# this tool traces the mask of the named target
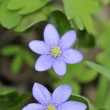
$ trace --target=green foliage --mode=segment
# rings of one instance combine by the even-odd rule
[[[7,10],[7,5],[9,2],[9,0],[6,0],[2,1],[0,8],[1,8],[0,11],[0,15],[1,13],[0,18],[1,24],[5,27],[10,29],[14,27],[20,22],[21,16],[19,15],[18,14],[16,11],[13,11]]]
[[[12,29],[14,26],[14,31],[17,32],[22,32],[31,27],[37,23],[46,20],[44,21],[48,21],[49,16],[51,21],[51,18],[57,19],[51,22],[58,22],[58,19],[62,20],[58,14],[54,15],[52,14],[51,16],[50,14],[55,11],[58,10],[62,11],[64,14],[65,15],[61,14],[63,15],[65,20],[61,22],[63,23],[61,24],[67,24],[67,28],[71,22],[71,27],[73,28],[78,27],[78,29],[83,30],[84,28],[90,33],[94,32],[93,31],[93,28],[94,22],[90,14],[94,14],[98,12],[99,10],[99,6],[98,1],[94,0],[84,0],[80,1],[74,0],[66,1],[68,0],[61,0],[63,1],[64,11],[61,7],[63,6],[54,5],[54,1],[53,3],[52,0],[3,0],[1,3],[0,20],[1,24],[6,28]],[[62,25],[60,24],[61,27],[64,25]],[[64,28],[60,28],[63,30]]]
[[[28,14],[34,12],[38,10],[48,3],[49,2],[52,0],[23,0],[25,1],[19,0],[11,0],[8,5],[8,9],[11,10],[16,10],[20,9],[18,13],[22,15],[22,14],[25,15],[23,14]],[[19,6],[15,7],[17,3],[17,5]]]
[[[83,62],[81,63],[80,63],[73,65],[67,65],[67,73],[63,76],[64,77],[59,79],[58,77],[57,77],[52,69],[49,70],[49,74],[57,80],[55,83],[54,81],[53,88],[56,88],[58,85],[66,83],[64,84],[67,84],[71,85],[71,86],[73,89],[74,90],[73,93],[78,94],[82,91],[79,90],[81,90],[80,85],[80,83],[84,84],[91,81],[97,77],[97,72],[93,70],[89,69],[86,68]]]
[[[9,45],[11,46],[7,46],[3,48],[0,50],[2,54],[2,55],[6,56],[10,56],[18,54],[21,52],[21,47],[18,45]]]
[[[83,31],[79,31],[77,35],[77,39],[78,37],[79,42],[81,45],[82,46],[86,48],[93,48],[95,45],[95,39],[93,35],[92,34],[88,34],[84,29]]]
[[[110,3],[110,0],[98,0],[100,1],[104,4],[106,5]]]
[[[75,94],[71,95],[72,96],[68,99],[71,100],[81,102],[85,104],[86,104],[87,108],[86,110],[94,110],[94,109],[87,99],[84,97],[77,95],[73,95]]]
[[[92,13],[97,13],[95,12],[99,11],[99,7],[98,2],[94,0],[95,1],[91,0],[85,0],[87,1],[83,0],[80,1],[76,0],[72,0],[66,1],[68,0],[63,0],[64,6],[65,11],[68,18],[69,19],[75,19],[74,21],[78,27],[78,28],[83,30],[84,28],[85,27],[89,33],[92,33],[93,29],[93,24],[94,24],[92,19],[90,15]]]
[[[36,12],[30,14],[29,15],[25,15],[21,20],[19,24],[14,28],[14,31],[19,32],[23,32],[24,31],[35,24],[41,21],[45,21],[46,20],[46,16],[44,14]]]
[[[11,56],[15,57],[12,59],[10,67],[13,73],[16,73],[21,70],[21,68],[24,62],[28,65],[32,67],[33,67],[35,62],[35,58],[32,53],[18,45],[8,45],[10,46],[6,46],[1,49],[1,54],[8,57]]]
[[[62,11],[54,11],[54,12],[50,14],[48,22],[52,24],[56,27],[59,32],[60,35],[62,35],[66,32],[70,30],[71,30],[71,26],[70,23],[65,15]],[[62,18],[63,18],[63,19],[62,20]]]
[[[109,92],[108,93],[108,88],[109,82],[107,78],[102,76],[101,76],[98,83],[97,90],[96,99],[94,104],[96,108],[106,108],[107,106],[104,107],[104,104],[106,104],[105,100],[106,100],[107,97],[106,97]],[[103,90],[102,88],[103,86]]]
[[[30,96],[31,97],[30,93],[26,92],[27,93],[19,94],[17,91],[17,90],[10,88],[8,89],[6,89],[0,92],[0,110],[5,110],[3,109],[8,110],[14,110],[16,107],[16,110],[17,110],[21,109],[22,105],[28,100],[29,100]]]
[[[13,58],[13,59],[11,63],[11,68],[12,72],[16,73],[21,69],[22,65],[23,62],[21,61],[23,61],[22,57],[23,56],[19,54],[17,55]]]
[[[110,71],[108,70],[104,67],[100,65],[89,61],[85,61],[85,64],[89,66],[91,68],[100,73],[108,79],[110,80]]]

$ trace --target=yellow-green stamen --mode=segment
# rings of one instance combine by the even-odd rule
[[[55,57],[60,56],[61,52],[60,48],[58,47],[53,47],[51,50],[51,55]]]
[[[50,106],[46,109],[49,110],[54,110],[56,109],[52,106]]]

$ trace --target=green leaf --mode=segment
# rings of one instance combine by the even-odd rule
[[[108,86],[109,82],[107,78],[102,76],[101,76],[98,82],[97,90],[96,99],[94,105],[98,108],[104,108],[104,102],[105,102],[108,89]],[[102,87],[103,87],[103,88],[102,89]]]
[[[96,43],[94,36],[91,34],[87,33],[87,31],[85,30],[81,31],[78,31],[77,37],[78,37],[79,42],[81,45],[82,46],[86,48],[93,48],[95,45],[95,41]]]
[[[13,59],[11,63],[11,68],[12,72],[16,73],[21,69],[23,61],[22,56],[23,55],[19,54],[17,55],[13,58]]]
[[[73,81],[72,80],[65,77],[63,78],[58,80],[52,85],[54,89],[56,88],[61,84],[67,84],[71,86],[73,91],[71,92],[74,94],[80,94],[81,92],[81,88],[79,84],[77,82]]]
[[[80,18],[79,21],[75,19],[76,24],[78,24],[78,28],[80,25],[80,29],[83,29],[83,25],[82,25],[83,23],[85,27],[89,33],[92,33],[93,29],[93,21],[90,15],[91,11],[90,8],[88,12],[87,6],[86,8],[85,6],[84,8],[85,2],[85,0],[80,1],[76,0],[72,0],[66,1],[68,0],[63,0],[64,6],[65,11],[68,18],[69,19],[74,19],[74,18],[76,15]],[[88,4],[86,4],[86,6],[91,4],[92,6],[93,7],[94,7],[94,3],[93,3],[89,0]],[[82,19],[82,24],[81,22]]]
[[[16,90],[12,88],[7,88],[9,89],[6,89],[2,91],[0,91],[0,95],[6,95],[11,93],[16,92]]]
[[[5,90],[1,92],[0,93],[0,103],[1,101],[0,106],[0,110],[17,110],[23,109],[22,108],[26,102],[31,96],[32,95],[28,92],[26,92],[20,95],[19,94],[17,91],[17,90],[10,88]],[[1,103],[2,105],[2,109],[1,108]]]
[[[1,50],[1,54],[5,56],[10,56],[18,54],[21,52],[21,47],[18,45],[10,45],[3,47]]]
[[[108,79],[110,80],[110,71],[108,70],[104,67],[100,65],[89,61],[85,61],[85,64],[89,66],[91,68],[100,73]]]
[[[59,11],[63,12],[62,8],[59,7],[55,5],[47,5],[46,7],[42,8],[41,12],[44,14],[46,15],[44,16],[48,16],[46,17],[50,16],[51,13],[55,11]]]
[[[23,53],[23,59],[26,63],[28,65],[32,67],[34,66],[36,60],[33,54],[29,51],[25,50]]]
[[[100,0],[103,4],[108,5],[110,2],[110,0]]]
[[[78,78],[81,83],[87,83],[94,80],[97,76],[99,74],[97,72],[93,70],[88,70],[88,68],[86,72],[84,70],[81,75],[80,73],[80,76]],[[83,78],[83,76],[84,76],[84,77]]]
[[[94,13],[92,14],[97,13],[100,11],[100,7],[98,1],[99,0],[85,0],[85,3],[83,0],[79,2],[82,4],[85,4],[83,6],[86,8],[89,13]]]
[[[19,96],[16,100],[15,105],[13,106],[17,107],[16,106],[23,103],[31,98],[31,94],[28,92],[26,92],[20,95]]]
[[[12,10],[16,10],[21,9],[19,10],[19,14],[23,15],[21,14],[25,15],[23,14],[28,14],[34,12],[38,10],[44,6],[52,0],[11,0],[8,5],[8,9]]]
[[[0,0],[1,3],[2,0]]]
[[[24,14],[28,14],[34,12],[38,10],[44,6],[49,2],[52,0],[31,0],[27,3],[29,4],[24,5],[26,6],[22,8],[19,12],[19,14],[22,14],[20,15]],[[26,2],[27,2],[27,1],[26,0]]]
[[[109,105],[110,99],[110,85],[109,88],[106,98],[105,102],[104,107],[106,110],[110,110],[110,103]]]
[[[30,3],[29,0],[25,1],[27,0],[10,0],[7,7],[9,10],[17,10],[25,6],[27,4],[25,3]]]
[[[69,99],[70,100],[80,102],[84,103],[87,107],[87,109],[85,110],[94,110],[94,109],[87,99],[86,98],[79,95],[71,95]]]
[[[108,52],[101,52],[103,53],[99,53],[96,58],[97,61],[104,66],[110,71],[110,63],[107,61],[110,61],[110,56]]]
[[[59,11],[54,11],[54,12],[50,14],[48,22],[52,24],[56,27],[59,32],[60,35],[64,35],[63,34],[71,29],[71,27],[70,23],[63,12]],[[63,19],[62,20],[62,18],[63,18]],[[59,22],[58,23],[58,21],[59,21]],[[66,26],[66,27],[65,28],[65,26]]]
[[[75,18],[71,19],[72,24],[70,25],[74,24],[73,23],[73,19],[74,21],[79,29],[82,30],[84,29],[84,24],[82,22],[81,18],[79,16],[75,16],[73,17]]]
[[[47,19],[45,15],[41,13],[37,12],[34,12],[34,13],[27,15],[24,16],[21,20],[21,22],[13,29],[17,32],[22,32],[29,28],[30,27],[41,21],[45,21]]]
[[[10,11],[7,9],[7,5],[9,1],[10,0],[4,0],[1,4],[0,15],[1,13],[0,18],[1,24],[5,27],[10,29],[11,28],[15,27],[20,21],[21,17],[21,16],[17,14],[17,11]]]
[[[71,86],[73,91],[72,90],[72,94],[80,94],[81,93],[81,89],[80,85],[76,82],[74,81],[73,83],[72,81],[67,83],[67,84]]]
[[[98,75],[97,72],[88,68],[86,68],[83,62],[80,62],[80,63],[73,65],[68,65],[67,68],[68,66],[67,70],[68,68],[67,74],[71,74],[71,77],[69,78],[74,78],[72,79],[76,80],[76,82],[87,83],[95,79],[97,76]],[[84,76],[86,77],[83,77]]]

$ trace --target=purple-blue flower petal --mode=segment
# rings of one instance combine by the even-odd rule
[[[61,46],[65,49],[67,49],[71,47],[75,41],[76,39],[76,32],[73,30],[71,30],[67,32],[62,36],[60,42],[61,40]]]
[[[66,63],[62,60],[61,60],[57,59],[59,60],[55,59],[53,63],[53,68],[56,74],[60,76],[63,76],[66,72]]]
[[[69,64],[74,64],[80,62],[83,58],[82,54],[78,51],[73,49],[68,49],[63,52],[64,61]]]
[[[40,104],[30,103],[32,104],[29,104],[22,109],[23,110],[44,110],[44,107]]]
[[[51,95],[47,88],[42,85],[38,83],[34,83],[33,90],[32,88],[32,93],[35,99],[40,103],[44,105],[46,105],[48,104],[46,103],[51,101]]]
[[[44,54],[48,51],[49,47],[45,42],[37,40],[34,40],[30,42],[29,45],[30,49],[36,53],[40,54]]]
[[[66,101],[70,96],[72,92],[72,89],[69,85],[63,84],[61,85],[55,89],[52,95],[52,101],[53,101],[58,105],[59,105]]]
[[[68,101],[64,103],[59,106],[60,110],[86,110],[87,106],[84,104],[80,102],[72,101]]]
[[[48,55],[41,55],[37,60],[35,65],[35,69],[38,71],[43,71],[47,70],[52,67],[52,63],[51,58],[50,60]]]
[[[59,35],[56,29],[52,24],[48,24],[48,26],[47,24],[44,30],[44,39],[47,44],[52,45],[57,45],[59,40]]]

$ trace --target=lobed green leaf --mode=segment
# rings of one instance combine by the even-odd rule
[[[13,28],[14,27],[20,22],[21,18],[20,14],[19,16],[17,12],[18,11],[11,11],[7,9],[7,5],[9,2],[9,0],[5,0],[3,1],[2,2],[0,8],[0,21],[3,26],[9,29]]]

